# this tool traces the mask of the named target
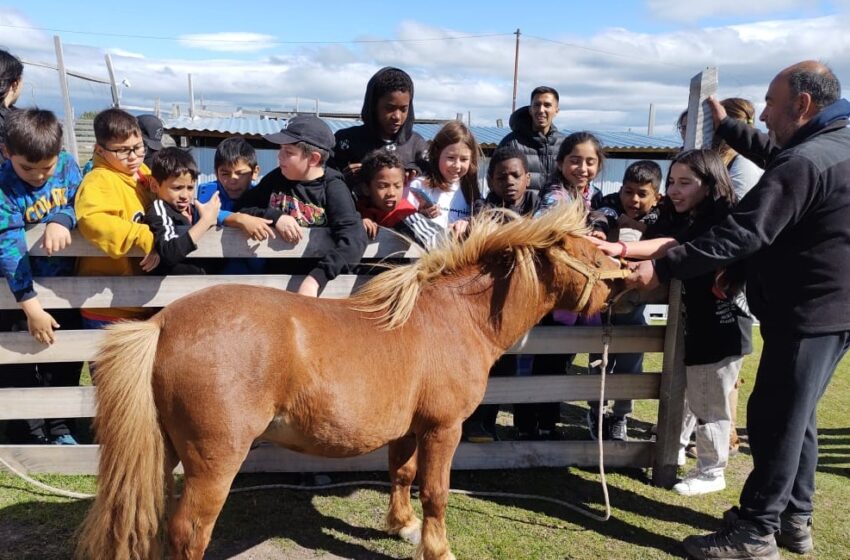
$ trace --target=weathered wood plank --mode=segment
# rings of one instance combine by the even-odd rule
[[[58,330],[57,341],[51,346],[41,345],[25,332],[0,332],[0,363],[25,363],[79,361],[86,361],[94,359],[103,331],[72,330],[66,331]],[[507,353],[548,354],[587,352],[597,352],[601,350],[602,327],[536,327],[531,330],[524,344],[509,349]],[[665,326],[616,326],[613,333],[610,352],[657,352],[663,349]]]
[[[94,386],[76,387],[12,388],[0,389],[0,420],[16,419],[92,417],[95,413]],[[525,403],[559,401],[580,401],[591,400],[598,397],[600,377],[591,375],[490,378],[483,403]],[[613,399],[657,399],[661,375],[650,373],[636,375],[610,375],[606,381],[606,397]]]
[[[208,276],[140,276],[118,277],[69,277],[35,278],[35,288],[42,306],[47,309],[114,307],[164,307],[179,298],[208,287],[223,284],[247,284],[296,291],[305,275],[212,275]],[[321,294],[322,298],[346,298],[369,280],[370,276],[341,275],[328,283]],[[9,290],[0,290],[0,309],[15,309],[19,307]]]
[[[597,442],[497,442],[489,444],[473,444],[463,443],[459,446],[452,465],[453,470],[501,469],[573,466],[590,467],[598,465]],[[344,459],[329,459],[303,455],[277,447],[264,445],[252,450],[241,469],[242,473],[271,472],[326,472],[387,471],[386,447],[359,457]],[[0,445],[0,456],[21,466],[29,473],[45,473],[75,475],[83,474],[88,475],[96,474],[98,445],[64,446],[18,446]],[[607,467],[646,467],[651,464],[653,443],[649,442],[604,442],[604,462]]]
[[[220,257],[261,258],[317,258],[326,254],[334,245],[328,228],[315,228],[303,229],[303,239],[297,244],[286,243],[278,237],[267,241],[252,241],[241,230],[225,227],[215,229],[205,234],[201,239],[197,249],[189,254],[189,258],[216,258]],[[370,241],[364,254],[364,258],[384,258],[388,257],[415,258],[422,254],[421,248],[411,244],[391,230],[380,228],[377,238]],[[105,256],[101,251],[82,237],[78,230],[72,230],[72,244],[57,255],[64,256]],[[39,246],[46,225],[40,224],[27,229],[26,237],[31,256],[44,256],[44,250]],[[140,257],[145,255],[135,247],[127,256]]]
[[[653,484],[668,488],[675,484],[677,472],[677,462],[684,411],[686,376],[684,361],[684,329],[681,296],[681,281],[673,280],[670,284],[667,327],[660,386],[656,444],[653,467]]]

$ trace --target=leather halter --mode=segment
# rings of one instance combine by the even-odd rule
[[[627,268],[623,268],[613,271],[606,271],[590,266],[583,262],[567,254],[563,258],[568,266],[585,277],[586,281],[576,307],[577,312],[581,310],[587,305],[591,295],[592,290],[599,281],[613,279],[625,279],[632,273]]]

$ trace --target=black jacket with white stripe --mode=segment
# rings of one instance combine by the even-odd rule
[[[191,224],[186,217],[161,199],[156,199],[145,215],[144,222],[150,227],[154,237],[154,248],[160,257],[160,265],[151,273],[157,275],[171,275],[206,274],[201,267],[186,262],[187,255],[198,248],[187,232]],[[197,220],[197,213],[193,210],[194,219]]]

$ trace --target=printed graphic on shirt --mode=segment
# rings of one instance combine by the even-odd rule
[[[309,203],[305,203],[290,195],[283,193],[274,193],[270,198],[269,207],[280,210],[286,215],[293,217],[300,227],[323,226],[327,225],[327,217],[325,209]]]
[[[26,223],[38,223],[55,208],[66,206],[68,205],[67,187],[52,188],[49,193],[42,196],[26,207],[24,211],[24,216]]]

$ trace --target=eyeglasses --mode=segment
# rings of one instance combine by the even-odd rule
[[[111,149],[101,145],[103,149],[114,154],[119,160],[126,160],[130,158],[131,154],[135,155],[137,157],[144,157],[146,150],[145,144],[140,144],[132,147],[124,147],[115,149]]]

